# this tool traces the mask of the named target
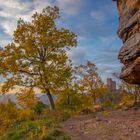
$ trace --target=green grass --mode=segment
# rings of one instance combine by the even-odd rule
[[[23,122],[13,124],[1,137],[0,135],[0,140],[71,140],[69,136],[67,136],[67,135],[59,125],[59,123],[54,119],[50,117],[44,117],[42,118],[41,118],[34,120],[23,121]]]

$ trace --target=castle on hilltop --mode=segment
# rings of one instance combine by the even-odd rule
[[[107,86],[111,92],[116,92],[116,82],[111,79],[113,78],[107,78]]]

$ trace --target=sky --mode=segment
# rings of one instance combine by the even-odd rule
[[[104,80],[108,77],[112,77],[114,72],[120,73],[121,65],[118,59],[118,55],[120,48],[122,44],[121,40],[117,37],[118,19],[118,12],[116,7],[116,3],[111,0],[0,0],[0,46],[4,47],[7,44],[12,40],[13,31],[15,30],[18,18],[22,18],[27,21],[30,21],[33,13],[42,11],[42,9],[48,6],[52,6],[57,5],[60,9],[61,18],[57,22],[58,26],[67,28],[76,33],[78,37],[78,43],[77,47],[71,50],[68,54],[72,61],[74,65],[78,65],[85,62],[89,60],[95,63],[101,76]],[[1,80],[2,82],[2,77]]]

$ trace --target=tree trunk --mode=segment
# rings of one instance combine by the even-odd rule
[[[95,105],[96,101],[96,96],[94,91],[93,93],[93,102]]]
[[[135,90],[134,97],[134,102],[133,106],[140,106],[140,103],[138,101],[138,95],[140,91],[140,88],[138,86]]]
[[[68,92],[67,94],[67,103],[69,107],[70,105],[70,97]]]
[[[49,89],[47,89],[47,94],[49,101],[51,109],[51,110],[55,110],[55,105],[54,100],[51,94]]]
[[[137,93],[135,93],[134,96],[134,105],[137,104]]]

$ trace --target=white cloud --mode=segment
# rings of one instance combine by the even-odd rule
[[[71,49],[68,53],[69,58],[71,59],[73,64],[76,65],[78,65],[84,63],[87,59],[86,51],[81,47],[79,47]]]
[[[106,82],[106,79],[110,77],[115,78],[114,75],[114,73],[120,73],[121,69],[121,64],[120,63],[116,63],[113,65],[102,63],[98,64],[97,65],[99,73],[101,76],[104,82]]]
[[[15,0],[0,0],[1,6],[12,8],[19,9],[21,9],[23,5],[21,5],[19,1]]]
[[[76,15],[80,10],[83,3],[82,2],[84,1],[80,0],[57,0],[57,4],[64,13],[68,15]]]
[[[17,0],[4,0],[6,1],[0,0],[0,16],[3,17],[8,18],[12,18],[16,19],[19,18],[19,17],[22,13],[23,15],[27,13],[27,12],[31,7],[32,6],[31,3],[26,3],[26,2],[24,3]]]
[[[105,20],[105,16],[103,12],[99,11],[91,11],[91,13],[90,14],[93,20],[97,21],[101,22],[99,21],[104,21]]]
[[[82,0],[56,0],[56,2],[54,3],[50,0],[41,0],[25,1],[25,2],[18,0],[0,0],[0,14],[1,24],[0,22],[1,27],[4,31],[7,34],[11,36],[12,36],[12,34],[15,29],[17,21],[20,17],[24,19],[25,20],[30,21],[33,14],[33,13],[38,12],[39,12],[44,8],[48,6],[51,6],[55,4],[58,5],[63,12],[64,13],[68,15],[74,15],[78,13],[80,9],[81,3]]]
[[[114,35],[115,36],[103,36],[99,37],[99,39],[103,45],[104,44],[106,46],[110,47],[115,44],[113,44],[118,38],[118,37]]]
[[[0,22],[1,27],[4,31],[7,34],[11,36],[12,36],[13,31],[15,30],[17,21],[20,17],[24,19],[25,20],[29,21],[30,20],[33,13],[38,12],[39,12],[44,8],[52,4],[48,1],[50,0],[41,0],[41,3],[40,0],[37,0],[24,2],[17,0],[0,0],[0,12],[1,24]]]
[[[9,34],[7,35],[12,35],[14,30],[15,30],[16,26],[15,26],[17,22],[15,19],[10,19],[12,20],[7,20],[3,21],[0,23],[4,30],[4,33]]]
[[[0,42],[0,47],[4,47],[5,46],[12,41],[7,39],[2,39]]]
[[[41,10],[46,7],[49,6],[53,5],[52,4],[51,0],[40,0],[42,1],[38,0],[35,0],[33,1],[34,5],[34,9],[38,10],[37,11]]]

